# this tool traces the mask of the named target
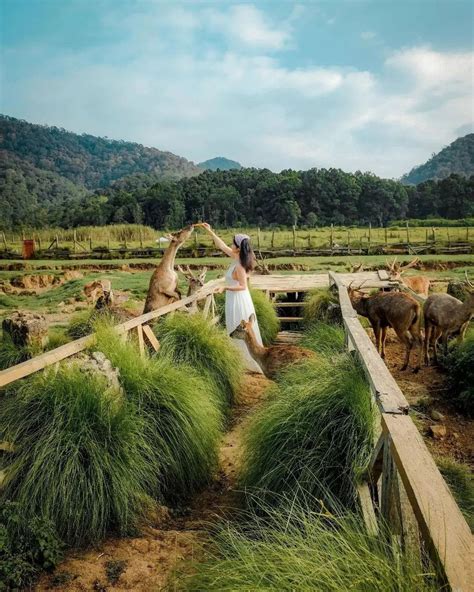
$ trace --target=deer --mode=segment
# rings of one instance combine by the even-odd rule
[[[99,309],[111,307],[114,303],[114,296],[110,280],[96,280],[84,286],[83,290],[87,298],[92,301],[92,303],[96,309]]]
[[[318,356],[314,351],[291,344],[286,345],[262,346],[257,342],[253,326],[256,318],[253,312],[247,321],[243,319],[239,326],[231,333],[230,337],[244,340],[247,345],[251,357],[259,364],[267,378],[273,378],[286,366],[300,361],[304,359],[314,359]]]
[[[391,261],[386,260],[386,265],[390,275],[390,279],[393,281],[399,281],[402,285],[411,290],[415,293],[424,297],[428,297],[430,285],[430,280],[424,276],[411,276],[402,278],[402,276],[408,269],[412,268],[420,262],[420,258],[416,258],[406,265],[402,265],[397,262],[397,256]]]
[[[174,268],[175,260],[177,251],[182,244],[191,236],[194,227],[191,225],[175,233],[166,235],[170,243],[163,256],[160,262],[154,271],[150,280],[148,291],[143,313],[149,312],[181,299],[181,294],[178,288],[178,276]]]
[[[429,353],[430,345],[433,346],[434,359],[436,366],[438,363],[438,353],[437,348],[439,339],[442,337],[443,350],[445,356],[448,350],[448,339],[458,332],[458,342],[463,342],[469,323],[474,314],[474,285],[468,280],[466,272],[466,282],[469,292],[464,302],[448,294],[442,293],[433,294],[428,297],[424,305],[425,332],[424,361],[426,365],[430,366],[430,357]]]
[[[400,340],[405,346],[405,358],[401,370],[406,370],[409,364],[411,349],[415,343],[419,349],[418,363],[413,370],[418,373],[420,366],[423,342],[420,326],[421,314],[421,306],[412,296],[399,292],[378,292],[372,295],[367,295],[359,289],[353,288],[349,285],[348,291],[352,306],[358,314],[368,318],[374,331],[377,350],[383,359],[385,359],[385,344],[388,327],[392,327]]]

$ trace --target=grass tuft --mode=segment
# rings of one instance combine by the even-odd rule
[[[469,332],[463,342],[454,346],[444,363],[448,374],[451,393],[450,400],[460,409],[470,415],[474,415],[474,332]]]
[[[472,532],[474,532],[474,478],[471,470],[469,466],[447,458],[437,458],[436,462],[440,471],[451,490],[456,500],[470,527]]]
[[[343,329],[339,326],[322,322],[315,322],[308,327],[303,333],[300,345],[323,355],[331,355],[343,353],[345,349],[345,334]]]
[[[154,478],[149,483],[147,491],[159,500],[162,495],[168,503],[175,503],[208,482],[217,464],[218,445],[221,434],[221,414],[212,385],[189,365],[177,364],[166,355],[150,357],[141,356],[135,344],[121,341],[113,329],[97,326],[97,349],[103,352],[120,373],[119,379],[128,399],[136,406],[143,423],[143,433],[147,443],[146,449],[150,463],[154,468]]]
[[[372,450],[374,415],[370,394],[363,372],[358,364],[346,353],[335,358],[306,361],[282,374],[270,400],[253,418],[246,431],[244,441],[245,445],[241,481],[244,487],[261,491],[262,498],[269,503],[277,503],[281,495],[294,496],[297,501],[307,494],[331,504],[333,498],[345,506],[354,506],[356,495],[354,483],[359,472],[363,470]],[[326,499],[326,493],[330,493],[331,499]]]
[[[92,543],[102,538],[110,528],[125,534],[140,521],[148,505],[144,490],[151,477],[150,469],[143,453],[147,446],[142,435],[143,423],[128,403],[109,389],[103,376],[86,374],[77,365],[66,365],[57,370],[51,369],[24,382],[8,392],[0,408],[0,438],[14,444],[14,452],[9,455],[1,498],[16,501],[24,508],[27,515],[36,515],[53,522],[60,537],[69,544],[80,545]]]
[[[277,313],[275,308],[262,291],[254,289],[250,291],[253,302],[254,303],[255,311],[264,345],[268,346],[273,343],[277,336],[280,328],[280,324]]]
[[[404,551],[381,539],[369,536],[360,517],[353,514],[338,516],[309,510],[307,506],[292,503],[291,509],[265,508],[265,519],[250,513],[242,523],[225,523],[216,529],[212,544],[203,549],[203,559],[183,566],[175,578],[173,590],[193,592],[218,592],[278,591],[282,592],[309,591],[339,592],[349,590],[360,592],[414,592],[434,592],[438,589],[433,572],[427,574],[409,551]]]
[[[178,363],[186,363],[211,381],[214,390],[219,396],[222,411],[226,412],[236,399],[243,374],[243,367],[239,351],[234,346],[231,340],[221,328],[212,325],[200,314],[175,313],[167,316],[156,325],[155,331],[161,344],[161,351]]]
[[[310,327],[313,323],[321,321],[327,323],[341,323],[341,314],[337,299],[332,295],[329,289],[323,288],[325,289],[316,289],[310,292],[303,308],[303,322],[305,327]]]

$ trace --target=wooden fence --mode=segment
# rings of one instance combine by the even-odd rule
[[[349,277],[329,272],[329,284],[337,290],[341,307],[348,349],[355,352],[364,367],[374,400],[380,411],[380,436],[374,448],[366,480],[359,486],[359,497],[365,521],[370,532],[376,534],[383,524],[390,527],[391,536],[398,536],[403,546],[410,544],[410,549],[419,548],[420,544],[429,551],[441,573],[454,592],[468,592],[473,589],[472,570],[473,562],[473,538],[468,526],[414,423],[408,415],[409,405],[400,389],[377,352],[374,345],[361,325],[351,304],[345,284]],[[156,351],[160,345],[147,323],[169,313],[204,301],[203,313],[213,321],[214,291],[224,280],[219,278],[206,284],[192,296],[115,326],[120,335],[136,330],[140,349],[144,350],[146,340]],[[96,337],[92,334],[0,372],[0,388],[45,368],[92,346]],[[271,276],[260,277],[258,288],[264,289]],[[274,290],[283,291],[283,287],[273,286]]]
[[[362,364],[369,382],[372,394],[380,412],[380,435],[374,448],[366,480],[359,487],[359,496],[366,524],[371,532],[376,533],[382,524],[389,527],[391,535],[399,537],[403,545],[413,549],[425,548],[454,592],[474,591],[473,568],[474,564],[473,539],[470,529],[437,467],[418,430],[408,414],[409,405],[393,377],[378,354],[374,345],[361,325],[351,304],[346,286],[338,274],[329,272],[330,284],[337,290],[341,308],[348,350],[355,352]]]

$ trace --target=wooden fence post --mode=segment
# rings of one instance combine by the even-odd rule
[[[407,219],[406,224],[406,231],[407,247],[409,253],[410,247],[410,243],[409,228],[409,224]]]
[[[261,228],[257,227],[257,246],[259,250],[261,248],[260,233],[260,229]]]
[[[334,244],[333,235],[333,223],[331,223],[330,238],[330,246],[331,252],[333,249],[333,242]]]
[[[272,250],[274,248],[274,244],[275,230],[272,231],[271,240],[271,246]]]
[[[143,356],[145,355],[145,350],[143,332],[143,327],[141,324],[137,326],[138,343],[139,347],[140,355]]]
[[[2,232],[3,242],[4,246],[4,250],[7,251],[7,246],[6,237],[4,232]]]
[[[385,246],[386,248],[388,245],[388,233],[386,225],[384,229]]]
[[[371,231],[372,229],[371,224],[369,221],[368,239],[368,247],[367,254],[370,255],[371,245],[371,235],[372,235]]]
[[[89,250],[92,251],[92,237],[90,234],[89,239]]]
[[[296,227],[294,224],[292,228],[293,240],[293,250],[296,250]]]

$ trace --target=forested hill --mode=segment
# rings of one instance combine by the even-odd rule
[[[437,154],[433,155],[425,164],[415,167],[407,174],[401,178],[402,183],[407,184],[415,184],[428,180],[438,180],[443,179],[454,173],[467,177],[469,177],[474,174],[474,134],[469,134],[456,140]]]
[[[198,164],[198,167],[204,170],[216,171],[219,170],[225,171],[226,170],[238,170],[242,168],[242,166],[239,162],[222,157],[216,157],[205,161]]]
[[[33,124],[7,116],[0,115],[0,149],[7,152],[10,157],[12,168],[19,158],[37,169],[58,175],[80,186],[91,190],[110,185],[114,181],[138,173],[150,175],[153,182],[160,178],[177,179],[198,174],[203,171],[184,158],[153,148],[149,148],[136,143],[111,140],[86,134],[79,135],[59,128]]]

